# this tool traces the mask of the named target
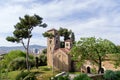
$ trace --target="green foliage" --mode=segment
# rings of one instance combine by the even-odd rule
[[[43,54],[39,55],[39,57],[35,57],[35,63],[37,69],[38,67],[39,66],[46,66],[47,64],[47,58],[46,54]]]
[[[56,36],[51,33],[46,32],[42,34],[44,35],[42,36],[52,38]]]
[[[29,59],[32,60],[34,59],[34,56],[31,54],[29,54]]]
[[[52,77],[54,78],[49,80],[70,80],[68,75],[64,76]]]
[[[96,68],[91,68],[91,72],[92,74],[96,74],[97,72]]]
[[[44,54],[47,54],[47,48],[46,48],[42,50],[43,55]]]
[[[71,39],[74,44],[75,42],[75,36],[73,31],[71,34]]]
[[[47,65],[47,56],[45,54],[41,54],[39,57],[39,66],[43,66]]]
[[[99,71],[102,67],[102,60],[103,62],[106,56],[106,54],[112,53],[116,53],[117,51],[116,45],[110,41],[106,39],[102,39],[100,38],[96,39],[95,37],[91,37],[89,38],[80,38],[80,39],[79,41],[75,43],[70,53],[73,57],[73,59],[78,61],[78,63],[77,63],[79,67],[83,65],[82,64],[86,61],[84,60],[90,60],[91,62],[92,63],[97,64],[99,67]]]
[[[58,31],[61,37],[62,35],[64,38],[64,40],[70,39],[70,34],[71,36],[72,31],[65,28],[60,28]]]
[[[12,50],[14,51],[10,51],[6,56],[5,54],[4,59],[7,59],[11,61],[12,60],[15,58],[20,57],[25,57],[25,55],[26,57],[25,52],[18,50]]]
[[[61,28],[60,26],[60,29],[58,31],[59,35],[64,37],[64,40],[71,39],[74,43],[75,39],[75,36],[73,32],[72,31],[65,28]],[[42,34],[44,35],[42,36],[52,38],[56,36],[51,33],[46,32]]]
[[[22,80],[31,72],[27,72],[21,71],[22,72],[17,75],[15,80]]]
[[[14,36],[12,37],[7,37],[6,40],[13,42],[19,42],[24,39],[31,38],[32,36],[32,32],[33,28],[37,26],[45,28],[47,25],[44,23],[42,23],[43,18],[42,18],[35,14],[36,15],[31,16],[27,15],[24,16],[24,18],[19,17],[21,18],[19,18],[20,22],[17,23],[14,27],[15,29],[13,33]]]
[[[2,68],[0,64],[0,80],[1,80],[2,76],[1,78],[2,74]]]
[[[24,57],[18,57],[20,58],[16,58],[9,63],[9,69],[10,71],[19,70],[25,69],[26,65],[26,62]]]
[[[36,80],[36,78],[35,73],[30,73],[22,80]]]
[[[116,80],[120,80],[120,71],[116,71],[115,73],[118,79]]]
[[[65,48],[65,43],[66,42],[62,41],[60,43],[60,48]]]
[[[72,80],[93,80],[91,79],[86,75],[88,74],[79,74],[78,76],[74,77],[74,79]]]
[[[43,27],[43,28],[47,27],[47,24],[45,23],[43,23],[42,19],[43,21],[43,18],[35,14],[33,16],[25,15],[24,18],[19,17],[19,21],[20,20],[14,27],[15,28],[13,32],[13,36],[8,36],[6,39],[7,41],[21,43],[25,49],[26,51],[26,61],[28,71],[29,69],[29,65],[28,61],[29,57],[29,48],[30,40],[32,36],[32,32],[35,27],[40,26],[38,27]]]
[[[4,55],[4,57],[0,62],[2,68],[2,72],[3,72],[7,69],[9,69],[9,71],[14,70],[21,69],[19,70],[24,69],[26,69],[26,58],[25,60],[26,55],[25,52],[23,52],[19,50],[13,50],[15,51],[10,51],[8,54]],[[30,65],[32,68],[34,65],[34,60],[33,62],[34,58],[32,55],[29,55],[29,59]]]
[[[111,70],[107,70],[104,75],[105,76],[103,76],[105,80],[119,80],[120,78],[120,77],[119,77],[115,74],[117,73]],[[120,75],[119,72],[118,74]]]
[[[1,68],[1,65],[0,68],[0,80],[8,80],[8,69],[5,69]]]
[[[25,53],[19,50],[13,50],[15,51],[11,51],[3,57],[5,58],[1,60],[0,63],[1,64],[3,68],[7,68],[9,63],[12,61],[13,61],[13,59],[20,57],[24,57],[25,59]]]
[[[118,51],[120,54],[120,45],[117,45]]]
[[[120,53],[116,53],[118,54],[114,54],[114,61],[115,59],[114,64],[115,68],[120,67]]]
[[[23,57],[18,57],[20,58],[15,58],[14,60],[10,62],[9,66],[9,70],[12,71],[17,70],[21,70],[26,69],[26,59]],[[30,60],[29,60],[29,63],[32,68],[35,64],[34,63],[34,61]]]
[[[120,67],[120,45],[117,45],[118,54],[117,52],[114,56],[114,60],[116,60],[114,63],[114,64],[116,68],[119,67]]]
[[[36,75],[35,77],[36,73],[32,72],[27,72],[21,71],[21,73],[20,73],[16,76],[15,80],[36,80]]]

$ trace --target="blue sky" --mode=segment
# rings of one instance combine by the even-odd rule
[[[18,46],[22,44],[20,44],[12,43],[5,40],[5,39],[7,36],[11,36],[14,29],[13,25],[14,26],[19,20],[19,17],[23,17],[25,14],[34,15],[32,14],[37,14],[42,17],[44,22],[48,24],[48,27],[46,28],[35,28],[33,32],[33,37],[31,40],[31,44],[47,45],[46,44],[46,40],[42,35],[43,32],[48,30],[49,29],[54,28],[59,29],[59,27],[64,27],[70,29],[74,32],[76,36],[76,40],[79,40],[80,37],[92,37],[94,36],[98,38],[99,37],[103,38],[104,39],[108,39],[115,43],[115,44],[120,45],[120,0],[0,0],[0,25],[1,29],[0,34],[0,46]]]

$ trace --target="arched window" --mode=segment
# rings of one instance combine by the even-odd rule
[[[90,67],[88,65],[87,69],[87,73],[91,73]]]
[[[58,55],[58,58],[62,57],[60,56],[62,55]]]
[[[56,40],[56,44],[58,44],[58,40]]]
[[[104,68],[101,68],[101,73],[104,73]]]
[[[49,44],[53,43],[52,42],[52,40],[49,40]]]
[[[66,46],[69,46],[68,42],[67,44],[66,42]]]

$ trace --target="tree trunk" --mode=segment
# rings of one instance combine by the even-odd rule
[[[29,58],[29,48],[30,38],[28,38],[27,49],[26,47],[27,51],[26,56],[26,60],[27,70],[30,71]]]
[[[29,65],[29,51],[27,47],[26,52],[26,62],[27,70],[29,71],[30,70]]]
[[[28,71],[30,71],[29,62],[29,45],[30,39],[29,37],[28,42],[26,47],[22,39],[22,44],[26,51],[26,66]]]
[[[98,73],[99,75],[101,73],[102,65],[102,61],[100,57],[99,58],[99,62]]]

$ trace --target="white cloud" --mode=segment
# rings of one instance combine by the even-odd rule
[[[6,4],[5,1],[0,1],[0,3],[2,3],[4,4],[0,6],[0,28],[2,29],[0,32],[0,40],[4,43],[0,43],[0,45],[10,45],[10,43],[9,43],[4,40],[7,35],[3,36],[2,32],[3,33],[12,33],[12,32],[14,29],[13,25],[14,25],[20,20],[17,18],[22,17],[26,14],[28,14],[32,15],[35,13],[43,17],[44,23],[45,21],[48,25],[49,26],[45,29],[41,28],[35,28],[33,33],[42,35],[41,34],[48,29],[53,28],[53,27],[59,29],[59,27],[65,27],[69,29],[72,29],[75,33],[77,38],[76,38],[77,40],[81,37],[93,36],[105,38],[112,40],[114,43],[119,44],[120,44],[119,37],[120,27],[120,6],[118,2],[114,0],[52,0],[47,3],[43,3],[38,0],[10,0],[12,1],[7,0]],[[35,38],[33,37],[32,41],[31,39],[31,44],[36,44],[37,41],[38,43],[39,44],[43,45],[46,43],[44,39]],[[32,35],[35,36],[37,35]]]
[[[35,0],[11,0],[11,2],[15,2],[13,3],[20,2],[30,2]]]
[[[91,4],[94,0],[83,2],[78,2],[78,0],[70,0],[72,1],[66,0],[62,0],[58,1],[53,1],[49,3],[45,4],[41,4],[35,3],[30,6],[32,7],[29,12],[30,13],[37,13],[44,17],[45,18],[49,19],[50,18],[55,18],[53,20],[57,18],[63,17],[67,17],[66,16],[71,14],[77,11],[83,10],[89,6],[89,4]]]

